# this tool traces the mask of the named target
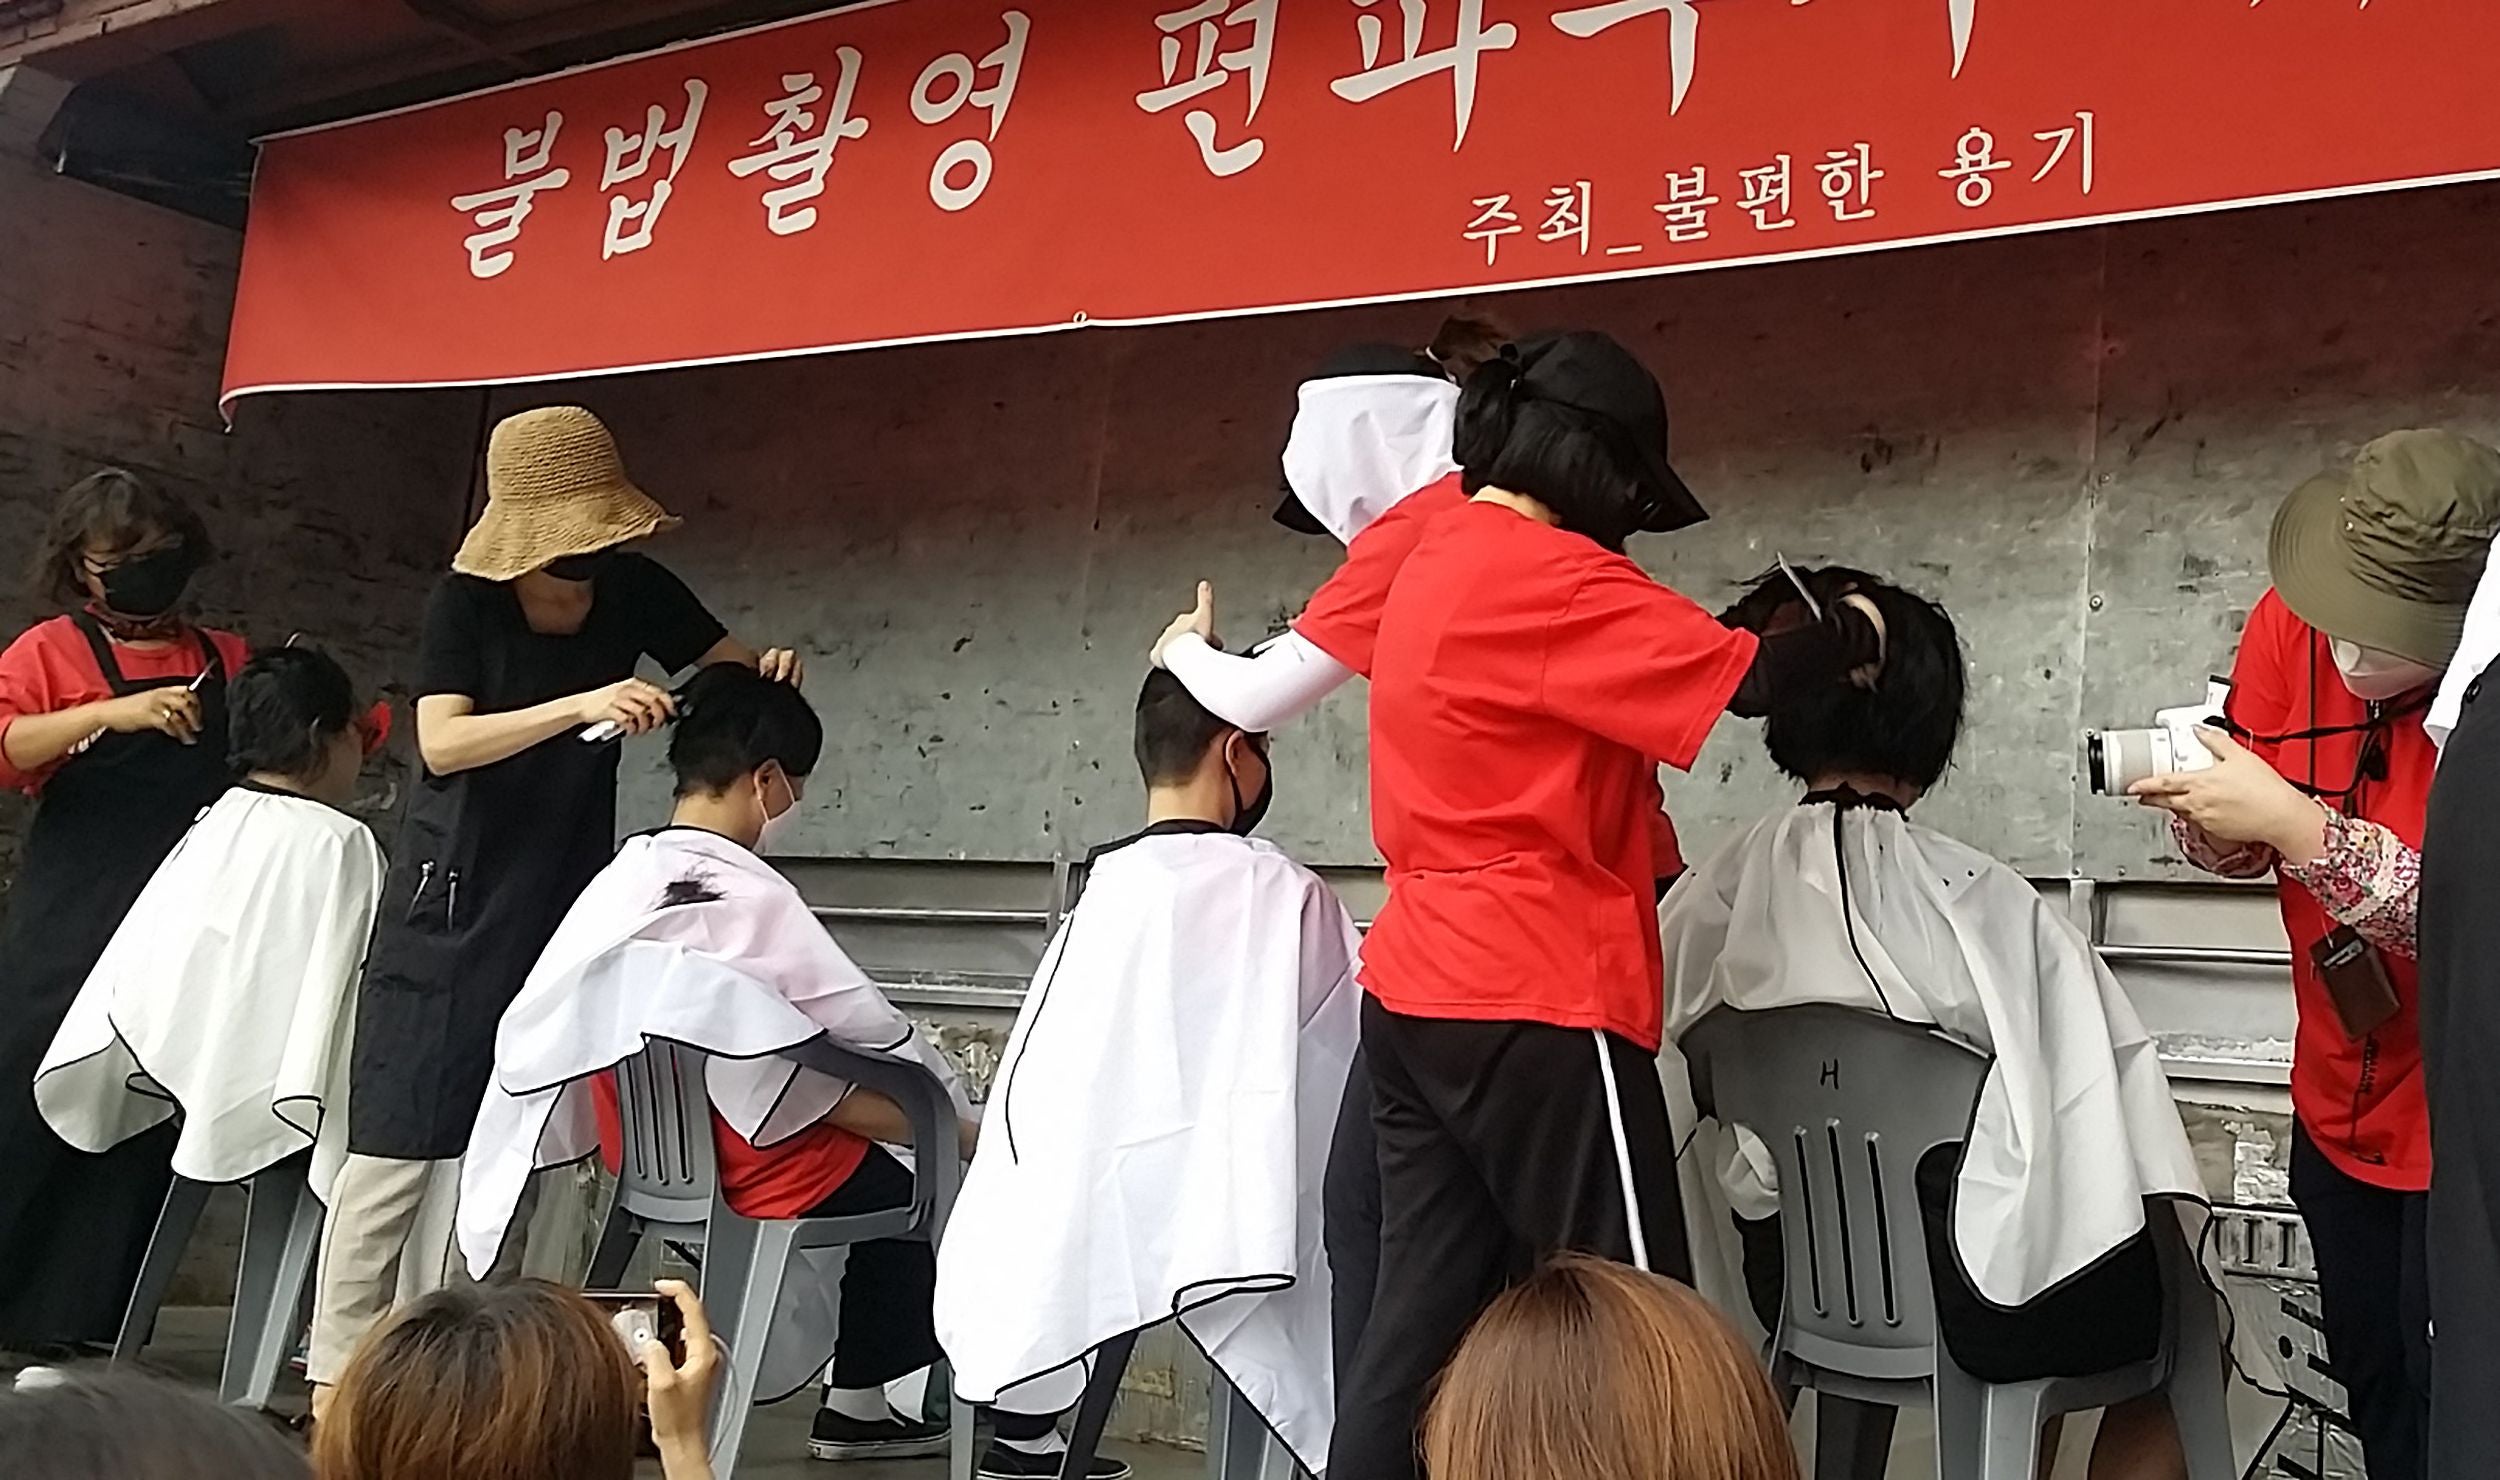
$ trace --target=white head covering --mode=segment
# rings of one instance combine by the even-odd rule
[[[1458,470],[1452,451],[1459,387],[1412,373],[1315,378],[1300,385],[1298,409],[1283,457],[1284,473],[1296,497],[1319,523],[1345,544],[1404,497]]]
[[[2460,718],[2466,689],[2500,656],[2500,565],[2487,564],[2469,604],[2460,641],[2433,703],[2425,717],[2424,727],[2436,744],[2443,747]]]

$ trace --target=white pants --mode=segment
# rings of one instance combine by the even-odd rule
[[[350,1154],[333,1183],[320,1251],[307,1369],[308,1380],[319,1385],[336,1384],[358,1344],[394,1307],[447,1285],[459,1272],[451,1231],[458,1183],[458,1162],[389,1159]],[[531,1180],[489,1278],[516,1277],[537,1182]]]

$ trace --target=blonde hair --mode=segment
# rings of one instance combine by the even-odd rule
[[[1443,1373],[1423,1429],[1428,1480],[1799,1480],[1782,1406],[1758,1360],[1730,1326],[1694,1292],[1668,1280],[1585,1256],[1567,1255],[1494,1302],[1478,1320]]]
[[[320,1480],[632,1480],[643,1381],[605,1315],[580,1295],[534,1280],[501,1285],[457,1286],[424,1297],[362,1343],[339,1381],[331,1406],[315,1431],[312,1460]]]

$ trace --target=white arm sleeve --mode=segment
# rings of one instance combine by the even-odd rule
[[[1252,733],[1269,732],[1308,712],[1329,694],[1354,676],[1353,671],[1290,629],[1248,657],[1219,652],[1192,632],[1172,641],[1164,652],[1164,664],[1201,704],[1224,721]]]

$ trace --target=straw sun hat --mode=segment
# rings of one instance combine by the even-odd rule
[[[2500,452],[2473,439],[2440,429],[2393,432],[2364,446],[2349,466],[2313,478],[2295,490],[2278,510],[2268,552],[2273,583],[2296,617],[2328,635],[2439,667],[2450,662],[2500,522]]]
[[[456,572],[495,581],[508,581],[566,556],[591,553],[670,529],[681,523],[629,481],[611,433],[593,413],[577,406],[553,406],[518,413],[499,422],[491,436],[487,457],[488,504],[451,562]]]

